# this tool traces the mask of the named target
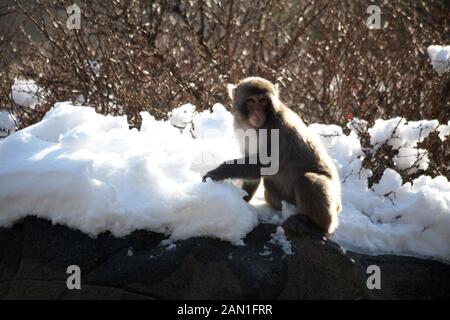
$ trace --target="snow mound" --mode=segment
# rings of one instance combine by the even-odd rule
[[[294,206],[284,203],[280,213],[263,206],[261,187],[252,206],[241,199],[244,191],[229,182],[201,182],[202,175],[222,162],[239,156],[239,148],[234,136],[232,115],[221,105],[215,104],[212,111],[196,113],[190,104],[174,110],[169,121],[158,121],[147,112],[141,113],[143,121],[141,130],[129,129],[126,118],[99,115],[93,108],[76,106],[65,102],[57,104],[39,123],[16,132],[0,141],[0,226],[10,226],[23,216],[34,215],[78,229],[93,236],[108,230],[117,236],[123,236],[137,229],[145,229],[170,235],[170,242],[198,236],[215,237],[240,245],[247,234],[261,221],[279,224],[295,212]],[[342,183],[343,210],[340,215],[339,226],[332,238],[348,249],[374,254],[389,253],[430,257],[450,261],[450,182],[443,176],[434,177],[422,176],[409,183],[404,183],[395,168],[387,168],[380,182],[369,189],[367,179],[372,173],[362,166],[364,154],[355,130],[368,125],[362,119],[349,125],[353,129],[347,136],[340,127],[315,124],[309,128],[319,136],[338,169]],[[413,148],[435,129],[444,140],[449,134],[448,124],[439,125],[437,121],[408,122],[402,119],[378,120],[373,127],[368,128],[374,147],[386,141],[396,148]],[[292,252],[283,231],[280,227],[272,239],[288,253]]]
[[[422,176],[409,183],[403,183],[401,176],[392,168],[387,168],[379,183],[369,188],[367,179],[372,173],[362,166],[363,154],[359,140],[353,131],[348,135],[330,135],[328,130],[316,130],[338,168],[342,183],[342,196],[343,210],[340,216],[339,226],[331,238],[346,248],[364,253],[377,254],[399,254],[426,257],[432,257],[442,260],[450,261],[450,183],[445,176],[434,177]],[[414,147],[438,125],[437,121],[408,122],[399,118],[387,120],[376,120],[374,127],[368,129],[373,147],[386,142],[397,148]],[[394,136],[393,141],[389,140],[395,128],[400,128]],[[420,154],[415,151],[416,159],[424,161]],[[309,127],[317,129],[318,126]]]
[[[90,107],[75,107],[67,103],[58,103],[39,123],[19,131],[0,142],[0,226],[11,226],[17,219],[30,214],[49,219],[55,223],[67,225],[94,236],[108,230],[117,236],[123,236],[137,229],[144,229],[169,234],[175,240],[198,236],[212,236],[239,244],[244,236],[256,226],[258,221],[255,209],[242,200],[241,191],[229,183],[201,182],[201,177],[211,166],[195,163],[195,159],[202,159],[202,144],[213,145],[207,137],[194,140],[191,135],[181,133],[168,122],[157,121],[148,114],[144,113],[142,131],[129,130],[126,118],[99,115]],[[225,160],[225,156],[234,152],[215,136],[216,149],[209,151],[209,159],[216,160],[212,167]],[[209,111],[198,115],[199,121],[210,116]],[[220,119],[225,122],[231,119]]]

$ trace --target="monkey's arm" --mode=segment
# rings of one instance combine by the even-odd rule
[[[260,182],[259,178],[258,180],[244,180],[243,184],[242,189],[246,191],[248,195],[247,194],[244,198],[244,200],[248,202],[251,200],[255,193],[260,183]]]
[[[210,178],[213,180],[222,180],[230,178],[253,179],[257,179],[261,177],[261,171],[262,165],[258,163],[254,164],[250,164],[249,156],[241,159],[236,159],[232,161],[233,163],[230,161],[225,162],[215,169],[210,171],[202,178],[204,182],[206,178]]]

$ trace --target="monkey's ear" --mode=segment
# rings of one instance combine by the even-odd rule
[[[231,100],[233,100],[235,95],[235,90],[237,86],[233,84],[227,84],[227,88],[228,94]]]

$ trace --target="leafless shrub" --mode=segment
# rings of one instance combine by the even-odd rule
[[[438,119],[441,123],[450,120],[450,73],[438,76],[431,68],[426,51],[428,45],[449,43],[450,9],[447,2],[437,0],[422,2],[412,0],[396,1],[380,1],[383,28],[371,31],[365,24],[368,15],[366,10],[372,1],[332,0],[266,0],[251,2],[243,0],[150,1],[138,0],[91,1],[81,0],[76,2],[81,9],[82,29],[68,31],[66,8],[73,4],[72,0],[50,0],[22,1],[16,0],[0,8],[0,17],[6,21],[0,36],[0,106],[14,112],[25,126],[38,121],[56,101],[81,99],[104,114],[127,114],[131,126],[140,127],[139,111],[147,110],[159,118],[165,117],[172,108],[188,102],[195,104],[199,110],[210,108],[214,102],[229,103],[224,85],[250,75],[262,76],[280,84],[283,99],[308,122],[316,121],[344,125],[349,119],[356,117],[368,120],[401,116],[409,120]],[[16,77],[36,80],[46,93],[45,102],[34,111],[15,105],[10,98],[11,85]],[[428,147],[433,149],[434,161],[448,160],[448,155],[441,156],[442,143],[430,140]],[[430,169],[436,175],[442,166],[437,162]]]

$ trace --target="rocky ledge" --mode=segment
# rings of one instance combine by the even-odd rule
[[[245,246],[234,246],[226,242],[209,238],[194,238],[168,245],[161,245],[164,235],[145,231],[137,231],[124,238],[116,238],[108,234],[103,234],[94,239],[78,231],[37,218],[28,217],[11,228],[0,228],[0,298],[5,299],[441,299],[450,297],[450,265],[435,261],[399,256],[369,256],[343,250],[336,244],[315,234],[287,232],[287,238],[291,241],[294,254],[288,255],[276,244],[270,242],[276,226],[262,223],[247,236]],[[67,267],[76,264],[81,270],[81,289],[67,289]],[[368,289],[367,280],[369,276],[366,269],[371,265],[377,265],[380,269],[381,289]]]

